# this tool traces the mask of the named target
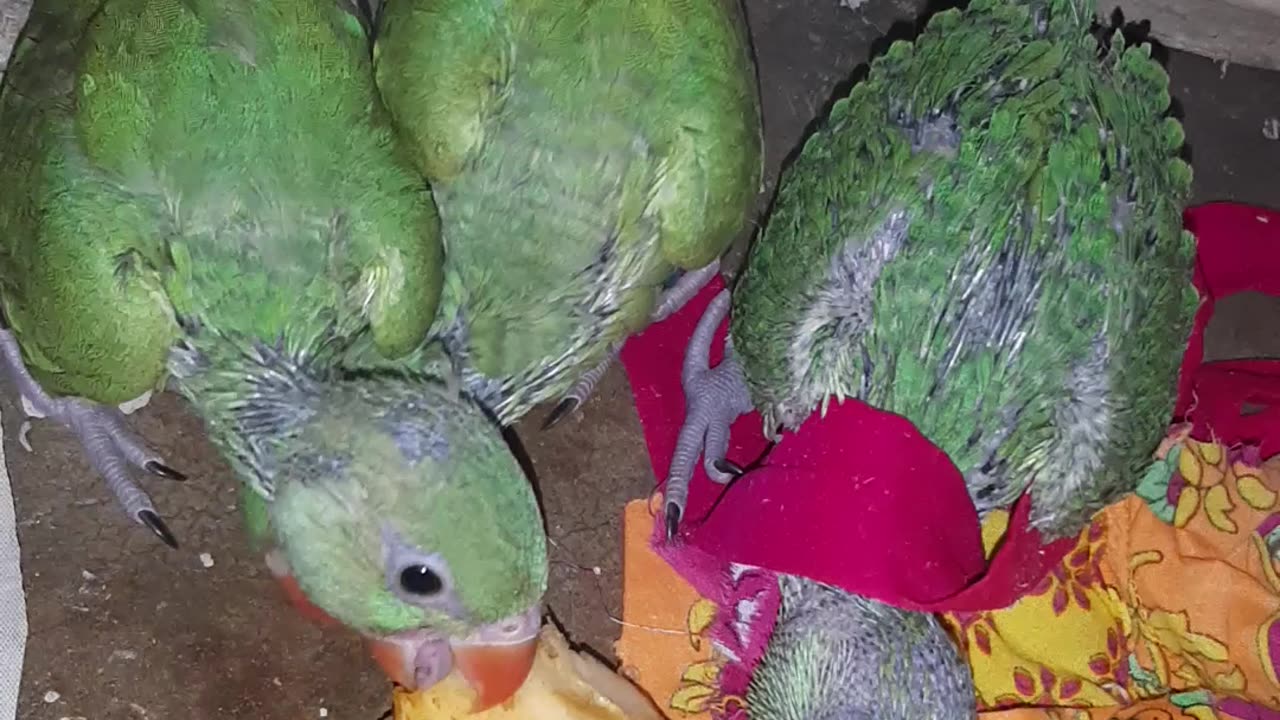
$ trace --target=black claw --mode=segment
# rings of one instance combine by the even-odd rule
[[[146,525],[166,544],[175,550],[179,547],[175,537],[161,518],[154,512],[150,510],[143,510],[138,513],[138,518]]]
[[[669,542],[674,540],[677,536],[682,515],[682,511],[680,507],[674,504],[668,503],[665,509],[665,526],[667,539]]]
[[[541,430],[546,431],[558,424],[574,410],[578,407],[579,402],[573,398],[566,398],[557,405],[542,423]]]
[[[152,474],[165,479],[182,482],[188,480],[186,475],[168,466],[156,461],[149,461],[144,464],[144,469]]]
[[[745,469],[741,466],[727,459],[719,459],[712,464],[719,472],[731,475],[735,477],[739,477],[745,473]]]

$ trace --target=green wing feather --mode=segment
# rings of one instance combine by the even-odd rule
[[[74,111],[78,64],[85,53],[84,31],[97,3],[37,3],[5,77],[0,117],[0,179],[7,191],[0,195],[0,299],[8,326],[20,337],[29,369],[47,390],[116,404],[141,395],[163,378],[168,349],[179,333],[159,276],[140,261],[157,253],[160,238],[153,232],[155,217],[112,179],[89,169],[89,162],[75,141]]]
[[[440,203],[450,253],[442,331],[456,356],[479,375],[500,385],[490,403],[504,420],[565,389],[583,371],[602,359],[611,344],[645,325],[662,284],[674,269],[701,267],[719,255],[744,226],[759,185],[762,152],[756,84],[739,11],[733,2],[537,0],[404,0],[383,8],[374,52],[380,92]]]
[[[434,206],[415,172],[396,153],[395,138],[374,91],[365,35],[355,16],[326,0],[116,0],[80,2],[41,0],[10,69],[0,107],[0,178],[11,191],[0,200],[0,283],[4,310],[39,381],[52,391],[113,403],[136,396],[163,379],[172,343],[199,328],[238,343],[277,342],[303,356],[331,337],[371,344],[385,355],[403,354],[420,344],[434,316],[442,280],[442,252]]]

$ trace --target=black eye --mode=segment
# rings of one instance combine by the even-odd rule
[[[443,588],[443,581],[437,573],[425,565],[412,565],[402,570],[399,579],[402,589],[413,595],[424,596],[431,596],[439,593]]]

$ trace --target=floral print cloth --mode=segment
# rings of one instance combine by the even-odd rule
[[[1004,610],[943,615],[973,671],[981,720],[1280,720],[1280,557],[1280,456],[1264,462],[1255,447],[1194,441],[1183,426],[1169,436],[1136,494],[1104,510],[1079,536],[1073,550],[1023,600]],[[672,718],[728,716],[744,699],[717,691],[719,670],[727,663],[698,638],[713,622],[715,604],[700,598],[655,557],[646,570],[629,561],[627,588],[650,586],[659,574],[676,605],[658,609],[653,602],[625,602],[628,626],[619,649],[631,674]],[[627,545],[633,552],[651,556],[647,541],[647,503],[638,500],[629,511]],[[993,514],[983,526],[988,551],[1003,537],[1007,515]],[[685,631],[654,636],[652,629],[665,624]]]
[[[983,720],[1221,719],[1280,720],[1280,681],[1275,674],[1280,656],[1280,586],[1276,554],[1280,547],[1280,458],[1263,463],[1256,448],[1192,441],[1183,427],[1169,437],[1135,495],[1104,510],[1079,537],[1075,549],[1028,596],[1004,611],[944,615],[973,671]],[[1001,535],[1003,517],[990,517],[983,533],[990,546]]]

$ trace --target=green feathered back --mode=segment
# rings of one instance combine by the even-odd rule
[[[675,270],[699,267],[716,258],[745,226],[759,185],[763,153],[754,69],[736,0],[399,0],[384,6],[374,53],[380,90],[440,204],[450,254],[442,331],[451,350],[466,368],[469,385],[504,421],[516,418],[533,404],[557,394],[602,359],[611,344],[645,325],[664,280]]]
[[[975,0],[967,9],[937,14],[915,44],[896,42],[845,100],[839,101],[782,182],[774,213],[734,293],[733,339],[754,396],[769,422],[793,427],[830,397],[856,397],[910,419],[965,472],[980,509],[1003,506],[1029,483],[1037,484],[1034,521],[1046,530],[1072,532],[1098,507],[1131,487],[1170,419],[1178,366],[1197,300],[1190,280],[1194,242],[1181,229],[1181,209],[1189,191],[1190,169],[1178,156],[1184,137],[1178,122],[1164,117],[1169,104],[1166,75],[1145,47],[1127,47],[1117,33],[1102,58],[1089,28],[1094,4],[1081,0]]]
[[[430,197],[415,173],[396,155],[395,140],[374,89],[365,36],[357,20],[331,0],[96,0],[38,0],[0,99],[0,181],[8,191],[0,201],[0,301],[38,380],[52,391],[113,403],[136,396],[161,381],[173,342],[185,334],[202,344],[219,335],[242,347],[256,339],[279,344],[304,357],[332,335],[353,343],[366,334],[385,355],[403,354],[420,343],[435,313],[442,277],[438,223]]]

